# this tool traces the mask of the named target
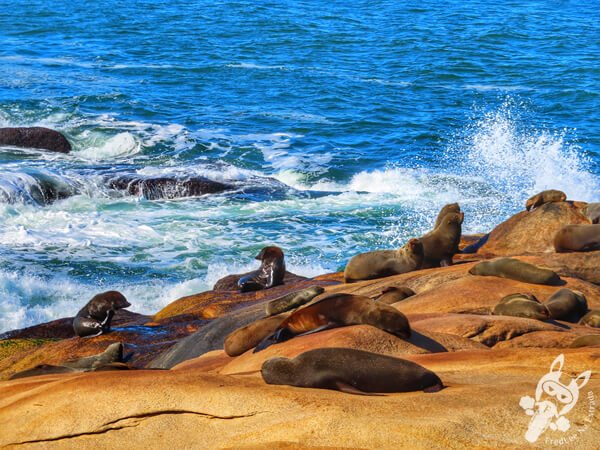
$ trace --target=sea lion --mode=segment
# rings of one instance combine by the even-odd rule
[[[526,202],[526,210],[529,211],[538,207],[546,203],[561,202],[565,202],[567,197],[564,192],[557,190],[545,190],[529,198]]]
[[[268,316],[272,316],[298,307],[309,302],[315,297],[324,292],[324,288],[320,286],[311,286],[311,287],[287,294],[268,302],[265,307],[265,311]]]
[[[237,329],[226,337],[224,343],[224,349],[228,356],[237,356],[257,346],[261,341],[275,332],[284,320],[288,318],[293,312],[287,311],[258,320],[243,327]]]
[[[107,291],[93,297],[77,314],[73,322],[73,327],[76,335],[80,337],[92,337],[109,332],[113,315],[117,310],[129,307],[131,305],[122,294],[116,291]]]
[[[589,203],[583,210],[584,215],[589,219],[592,224],[599,224],[600,222],[600,203]]]
[[[580,336],[573,340],[569,346],[569,348],[576,348],[592,346],[600,346],[600,334],[594,334],[590,335]]]
[[[534,295],[517,293],[506,296],[494,307],[493,314],[498,315],[510,316],[534,319],[539,320],[547,320],[550,318],[550,314],[546,306],[542,305]]]
[[[269,246],[263,248],[259,254],[254,258],[261,261],[261,267],[257,270],[239,279],[238,286],[242,292],[246,292],[266,289],[283,284],[283,281],[286,271],[283,252],[279,247],[273,246]]]
[[[591,310],[583,316],[579,322],[580,325],[584,325],[596,328],[600,328],[600,309],[593,309],[595,310]]]
[[[11,128],[0,128],[0,145],[5,145],[26,148],[32,148],[52,151],[62,153],[69,153],[72,149],[68,140],[60,133],[54,130],[43,127],[15,127]]]
[[[377,250],[359,254],[352,257],[346,266],[344,272],[345,283],[349,283],[362,280],[374,279],[408,272],[419,269],[423,260],[423,244],[417,239],[412,238],[404,246],[397,250]]]
[[[561,283],[561,279],[555,272],[512,258],[501,258],[494,260],[481,262],[473,266],[469,271],[470,274],[481,276],[495,276],[534,284],[553,285],[557,285]]]
[[[272,334],[267,337],[256,347],[255,352],[260,351],[271,345],[288,340],[298,335],[335,327],[364,324],[371,325],[404,339],[408,339],[411,334],[410,326],[407,318],[399,311],[388,305],[373,301],[367,297],[343,293],[328,296],[312,304],[294,311],[289,317],[282,322]]]
[[[416,295],[414,291],[408,287],[404,286],[396,287],[398,286],[388,286],[382,290],[380,295],[374,298],[375,301],[385,304],[390,305],[397,302],[405,299],[414,295]]]
[[[568,225],[561,228],[556,234],[554,240],[554,247],[557,252],[578,252],[600,250],[600,224],[579,224],[575,225]]]
[[[569,322],[576,323],[583,316],[584,316],[588,308],[587,302],[584,295],[580,292],[571,290],[566,288],[562,288],[555,293],[542,304],[547,307],[551,319],[568,321]]]
[[[423,390],[427,392],[437,392],[443,388],[443,383],[435,373],[411,361],[354,349],[333,347],[311,350],[301,354],[292,359],[278,357],[266,360],[262,365],[261,374],[266,384],[285,385],[301,387],[339,390],[343,392],[357,394],[403,392]]]
[[[464,213],[450,213],[445,215],[439,225],[434,229],[420,238],[423,245],[423,262],[420,268],[430,268],[434,267],[447,266],[452,264],[452,257],[459,252],[458,248],[461,234],[461,226],[464,220]]]
[[[459,213],[461,212],[460,207],[458,203],[454,203],[450,204],[446,204],[439,212],[434,225],[434,229],[438,227],[441,223],[445,215],[449,214],[450,213]]]

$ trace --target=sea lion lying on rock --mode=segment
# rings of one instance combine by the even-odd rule
[[[600,224],[579,224],[575,225],[568,225],[560,229],[556,234],[554,240],[554,247],[557,252],[567,252],[571,251],[578,252],[600,250]]]
[[[537,300],[535,296],[528,294],[517,293],[506,296],[494,307],[493,314],[498,315],[519,317],[540,320],[547,320],[550,318],[550,314],[547,308]]]
[[[469,270],[469,274],[481,276],[494,276],[511,279],[528,283],[548,285],[557,285],[561,283],[561,279],[555,272],[512,258],[501,258],[496,260],[479,262]]]
[[[566,288],[563,288],[554,293],[550,298],[546,300],[543,304],[548,309],[551,319],[560,320],[576,323],[583,316],[584,316],[588,308],[587,302],[584,295],[580,292],[571,290]]]
[[[14,128],[0,128],[0,145],[12,146],[24,148],[32,148],[52,151],[62,153],[69,153],[72,149],[68,140],[60,133],[54,130],[43,127],[18,127]]]
[[[567,196],[564,192],[557,190],[545,190],[529,198],[526,202],[526,210],[529,211],[538,207],[546,203],[562,202],[566,201]]]
[[[588,312],[588,313],[583,316],[579,322],[580,325],[584,325],[596,328],[600,328],[600,309],[595,309]]]
[[[419,269],[423,260],[423,244],[417,239],[410,239],[404,246],[397,250],[380,250],[372,251],[356,255],[350,259],[345,268],[344,275],[345,282],[349,283],[361,280],[366,280],[379,278],[408,272]]]
[[[420,238],[423,245],[423,262],[420,268],[430,268],[434,267],[447,266],[452,264],[452,257],[459,252],[458,248],[462,231],[461,226],[464,220],[464,213],[448,213],[442,219],[439,225],[434,229]]]
[[[273,358],[264,362],[261,369],[262,377],[267,384],[284,385],[312,388],[331,389],[354,394],[404,392],[423,390],[427,392],[437,392],[443,388],[443,383],[435,373],[411,361],[354,349],[333,347],[311,350],[301,354],[292,359],[284,358]]]
[[[297,310],[281,323],[273,333],[265,338],[256,348],[255,352],[262,350],[273,344],[288,340],[298,335],[335,327],[362,324],[371,325],[404,339],[408,339],[412,335],[408,320],[401,312],[390,306],[374,301],[364,296],[342,293],[338,293],[324,298],[312,304]]]
[[[408,287],[404,286],[397,287],[395,286],[389,286],[384,288],[379,296],[374,298],[375,301],[385,304],[390,305],[397,302],[405,299],[414,295],[416,295],[414,291]]]
[[[311,286],[311,287],[287,294],[268,302],[265,307],[265,311],[268,316],[272,316],[298,307],[310,301],[318,295],[324,292],[324,288],[320,286]]]
[[[73,327],[76,335],[80,337],[92,337],[109,332],[113,315],[117,310],[129,307],[131,305],[122,294],[117,291],[107,291],[93,297],[77,314],[73,322]]]
[[[261,261],[261,267],[257,270],[239,279],[238,286],[242,292],[246,292],[266,289],[283,284],[286,269],[284,259],[284,253],[279,247],[273,246],[269,246],[262,249],[260,253],[254,258]]]
[[[224,349],[228,356],[238,356],[260,344],[262,340],[271,335],[278,329],[282,322],[290,316],[293,312],[289,311],[274,315],[260,319],[236,330],[226,337],[224,343]]]

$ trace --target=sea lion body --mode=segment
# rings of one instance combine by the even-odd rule
[[[576,348],[592,346],[600,346],[600,334],[589,335],[581,336],[577,337],[569,346],[569,348]]]
[[[359,350],[344,348],[320,348],[303,353],[292,359],[282,358],[273,358],[264,362],[260,373],[267,384],[288,385],[299,387],[341,390],[350,393],[380,393],[405,392],[423,390],[432,393],[443,388],[442,381],[435,373],[411,361]]]
[[[301,334],[317,331],[321,329],[342,326],[366,324],[376,327],[401,338],[406,339],[410,337],[411,331],[408,319],[399,311],[388,305],[373,301],[367,297],[342,293],[331,295],[312,304],[295,311],[277,327],[273,334],[267,337],[256,347],[255,351],[259,351],[273,344],[287,340]]]
[[[545,190],[529,198],[526,202],[526,210],[529,211],[538,207],[546,203],[558,202],[562,202],[566,201],[567,196],[564,192],[557,190]]]
[[[46,150],[62,153],[69,153],[71,150],[71,146],[68,140],[60,133],[54,130],[43,127],[14,127],[12,128],[0,128],[0,145],[5,145],[26,148],[30,148]]]
[[[320,286],[311,286],[311,287],[298,291],[290,293],[268,302],[265,307],[265,311],[268,316],[273,316],[298,307],[309,302],[315,297],[324,292],[324,288]]]
[[[453,213],[457,213],[457,214],[461,212],[460,207],[458,203],[453,203],[451,204],[446,204],[439,212],[434,225],[434,229],[438,227],[442,222],[443,218],[448,214]]]
[[[254,258],[261,261],[261,267],[257,270],[239,279],[238,286],[242,292],[246,292],[266,289],[283,284],[286,269],[285,266],[283,251],[278,247],[274,246],[270,246],[262,249],[260,253]]]
[[[575,225],[568,225],[560,229],[556,234],[554,240],[554,247],[557,252],[578,252],[600,250],[600,224],[579,224]]]
[[[368,252],[356,255],[350,259],[345,268],[344,277],[346,283],[362,280],[374,279],[408,272],[419,269],[423,260],[423,244],[417,239],[410,239],[404,246],[397,250],[380,250]]]
[[[224,349],[228,356],[238,356],[251,349],[257,346],[261,341],[275,332],[284,320],[288,318],[293,313],[290,311],[260,319],[236,330],[226,337],[224,343]]]
[[[93,337],[110,331],[111,321],[115,311],[132,306],[122,294],[116,291],[107,291],[93,297],[77,314],[73,322],[73,327],[76,335],[83,337]]]
[[[588,326],[596,328],[600,328],[600,309],[595,309],[588,312],[583,316],[579,322],[579,324]]]
[[[589,219],[592,224],[599,224],[600,222],[600,203],[590,203],[583,209],[584,215]]]
[[[385,288],[384,288],[380,295],[374,298],[375,301],[385,304],[390,305],[397,302],[405,299],[414,295],[416,293],[411,289],[405,286],[395,287],[397,286],[390,286]]]
[[[549,311],[551,319],[560,320],[576,323],[585,314],[588,309],[587,301],[582,293],[573,291],[567,288],[563,288],[554,293],[550,298],[543,303]]]
[[[458,247],[460,242],[461,232],[461,226],[464,220],[464,213],[450,213],[445,215],[439,225],[434,229],[420,238],[423,245],[423,259],[422,268],[430,268],[451,265],[453,256],[459,252]]]
[[[527,294],[512,294],[505,297],[495,306],[493,313],[495,315],[500,315],[518,317],[540,320],[547,320],[550,318],[550,314],[547,308],[538,301],[533,295]]]
[[[550,285],[556,285],[560,283],[560,278],[555,272],[512,258],[501,258],[496,260],[479,262],[469,270],[469,274],[481,276],[494,276],[511,279],[528,283]]]

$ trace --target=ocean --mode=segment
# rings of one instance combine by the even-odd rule
[[[256,268],[255,254],[265,245],[278,245],[285,251],[288,270],[307,277],[342,269],[350,257],[362,251],[397,247],[430,229],[441,206],[457,200],[465,212],[464,233],[486,232],[522,208],[527,197],[546,188],[562,189],[574,200],[600,201],[600,7],[597,1],[406,1],[192,1],[77,2],[0,0],[0,126],[47,126],[66,134],[74,149],[67,155],[0,146],[0,332],[75,314],[96,293],[114,288],[124,293],[137,312],[153,313],[181,296],[209,289],[219,277]],[[114,176],[204,177],[236,186],[233,191],[194,198],[154,200],[113,190],[106,181]],[[68,193],[65,199],[49,202],[34,194],[42,182]]]

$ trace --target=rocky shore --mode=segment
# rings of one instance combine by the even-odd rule
[[[478,242],[475,253],[457,253],[451,266],[418,270],[388,277],[345,284],[341,272],[308,279],[287,273],[283,286],[243,294],[235,289],[235,276],[219,281],[214,290],[178,299],[151,317],[123,310],[116,312],[111,333],[84,339],[73,336],[72,317],[0,335],[0,446],[11,448],[255,448],[341,447],[364,448],[521,448],[528,446],[593,449],[600,440],[600,378],[600,347],[597,340],[584,347],[574,342],[583,336],[600,336],[600,328],[559,320],[540,320],[491,314],[501,298],[516,293],[532,294],[542,303],[563,287],[584,294],[589,310],[600,309],[600,250],[557,254],[552,243],[557,232],[566,225],[591,223],[583,202],[565,201],[545,204],[507,219],[485,236],[462,236],[461,249]],[[265,302],[316,284],[326,291],[316,299],[335,293],[350,293],[373,297],[389,286],[408,286],[417,294],[392,305],[408,318],[413,334],[407,340],[368,325],[346,326],[294,338],[258,352],[229,357],[223,350],[223,339],[234,330],[265,316]],[[352,395],[338,391],[266,385],[259,372],[264,361],[275,356],[294,357],[308,350],[326,347],[346,347],[411,360],[438,374],[446,388],[436,393],[413,392],[371,396]],[[588,382],[580,388],[578,401],[568,414],[569,430],[546,429],[535,443],[524,439],[532,418],[521,404],[522,397],[534,395],[538,383],[561,353],[565,356],[561,382],[567,385],[580,374],[592,370]],[[112,343],[123,343],[129,370],[48,375],[8,380],[13,374],[43,364],[57,365],[65,361],[101,353]],[[478,262],[507,256],[551,270],[560,275],[561,286],[534,284],[493,276],[479,276],[468,273]],[[185,340],[190,344],[173,358],[173,349]]]

